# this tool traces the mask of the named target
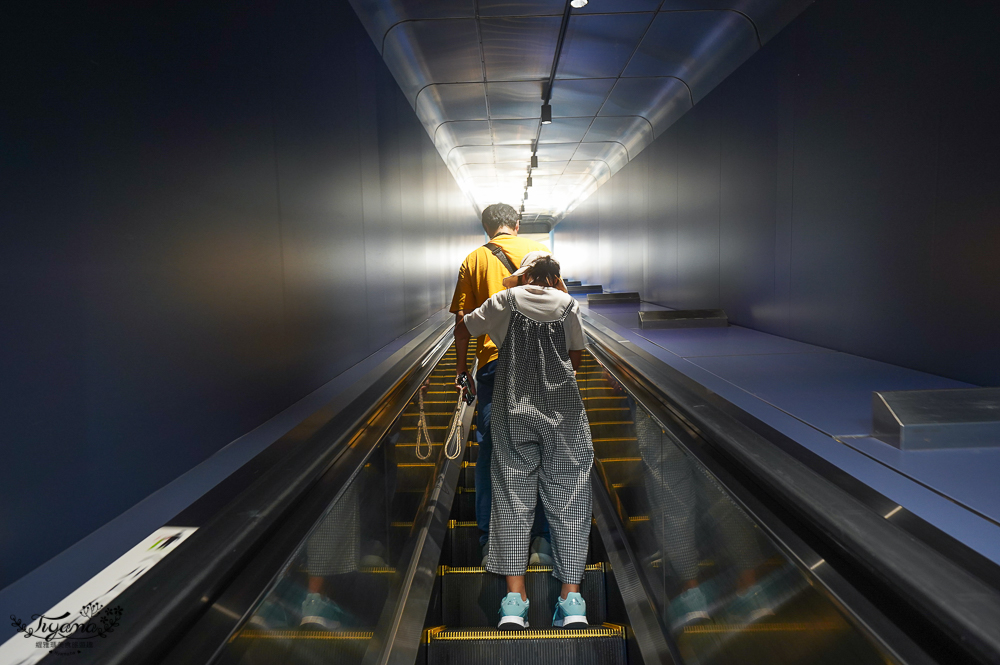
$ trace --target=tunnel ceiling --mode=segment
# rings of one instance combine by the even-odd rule
[[[498,0],[350,0],[365,27],[452,173],[479,209],[497,201],[518,205],[527,190],[523,220],[555,222],[598,188],[781,29],[813,0],[592,0],[583,8],[569,8],[567,0],[504,1]],[[550,77],[565,11],[570,11],[551,93],[552,123],[541,124],[542,97]],[[532,186],[525,190],[536,136],[538,167],[530,170]]]

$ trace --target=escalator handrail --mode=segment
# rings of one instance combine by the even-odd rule
[[[878,514],[850,494],[717,407],[711,401],[686,388],[680,373],[588,317],[584,329],[595,345],[626,370],[630,377],[662,400],[675,415],[739,466],[753,481],[837,545],[839,549],[876,576],[977,660],[1000,664],[1000,596],[995,588]]]
[[[348,451],[357,434],[375,424],[384,429],[367,438],[376,445],[452,343],[453,319],[444,316],[442,322],[392,355],[393,366],[360,393],[346,407],[333,413],[322,408],[279,440],[290,439],[298,443],[295,452],[244,489],[214,517],[115,599],[114,604],[125,608],[113,637],[78,655],[74,662],[129,665],[158,662],[226,589],[253,558],[259,546],[273,536],[286,516],[296,511],[297,503]],[[333,500],[342,492],[358,469],[344,475],[341,487],[333,489]],[[288,544],[293,550],[299,542]]]

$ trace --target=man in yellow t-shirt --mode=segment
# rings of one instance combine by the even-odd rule
[[[479,367],[475,378],[478,411],[476,436],[479,446],[475,472],[477,525],[480,531],[480,545],[485,547],[488,539],[491,504],[491,466],[492,439],[490,431],[490,416],[498,351],[488,335],[477,338],[476,355]],[[458,279],[450,311],[456,314],[456,325],[461,322],[465,313],[475,310],[493,295],[504,290],[503,279],[512,273],[485,244],[468,255],[460,267]],[[532,251],[548,252],[547,248],[537,242],[517,237],[519,226],[518,214],[513,207],[505,204],[492,204],[482,212],[482,225],[492,244],[499,247],[515,269],[519,267],[524,256]],[[543,549],[540,561],[537,553],[532,555],[532,563],[546,563]],[[533,550],[544,547],[540,542]]]

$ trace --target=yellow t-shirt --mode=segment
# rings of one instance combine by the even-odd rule
[[[480,247],[467,256],[460,268],[458,279],[450,310],[453,314],[460,310],[468,313],[480,306],[493,295],[505,289],[501,281],[510,274],[500,261],[486,247]],[[491,241],[502,249],[515,268],[519,267],[524,256],[531,251],[548,251],[546,247],[534,241],[505,234],[494,237]],[[480,368],[498,357],[498,350],[487,334],[477,338],[476,354]]]

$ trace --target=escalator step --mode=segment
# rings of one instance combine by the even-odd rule
[[[500,602],[506,594],[505,578],[485,571],[482,567],[452,568],[443,565],[441,570],[443,622],[450,627],[491,627],[496,625]],[[529,624],[542,628],[550,625],[555,602],[560,590],[560,582],[551,575],[552,567],[530,566],[526,576],[526,585],[530,603]],[[594,564],[586,568],[581,585],[581,592],[587,604],[588,620],[593,624],[602,624],[606,619],[606,602],[603,564]]]
[[[434,665],[524,665],[540,663],[572,663],[576,665],[626,665],[624,629],[620,626],[606,624],[583,630],[535,629],[513,632],[504,632],[496,630],[460,630],[450,629],[428,632],[428,663]]]
[[[231,641],[232,653],[240,655],[231,662],[238,662],[242,665],[268,665],[274,663],[299,662],[334,662],[340,665],[351,665],[361,663],[373,635],[372,631],[344,631],[338,632],[291,630],[280,631],[242,630]]]
[[[452,507],[451,519],[461,521],[471,521],[475,520],[475,508],[476,492],[472,489],[458,487],[455,495]]]

